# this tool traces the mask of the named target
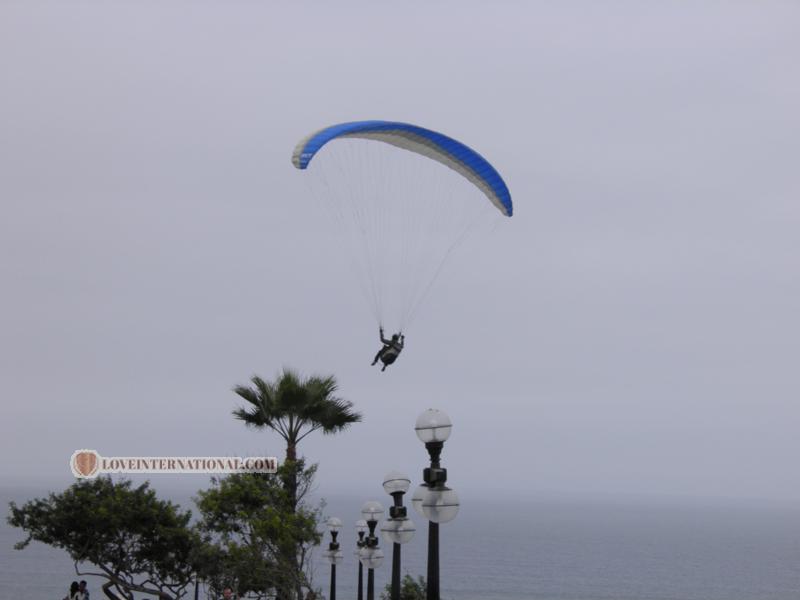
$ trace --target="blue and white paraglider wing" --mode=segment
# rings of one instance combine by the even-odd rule
[[[510,217],[513,213],[513,207],[509,191],[504,181],[495,168],[479,154],[464,144],[440,133],[414,125],[397,122],[373,120],[346,123],[330,126],[311,134],[299,142],[293,151],[292,162],[297,169],[306,169],[317,152],[327,143],[338,138],[358,138],[376,140],[426,156],[441,163],[457,172],[477,186],[496,207],[505,215]]]
[[[406,123],[373,120],[337,124],[312,133],[297,144],[292,155],[293,165],[307,174],[302,177],[342,235],[340,239],[351,246],[350,253],[357,278],[378,322],[395,331],[406,331],[452,251],[465,240],[513,215],[511,195],[499,172],[482,156],[464,144],[441,133]]]

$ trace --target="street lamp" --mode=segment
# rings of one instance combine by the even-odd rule
[[[356,527],[355,528],[358,535],[358,539],[356,543],[357,548],[354,553],[358,560],[358,591],[357,600],[363,600],[363,565],[360,559],[360,550],[366,546],[365,536],[368,530],[367,522],[363,519],[359,519],[356,523]]]
[[[330,600],[335,600],[336,582],[336,565],[341,563],[343,558],[343,553],[339,548],[339,544],[336,540],[338,532],[342,525],[341,519],[334,517],[328,519],[327,524],[332,540],[329,545],[329,548],[326,557],[331,564]]]
[[[403,495],[409,490],[410,480],[408,476],[394,470],[385,476],[383,484],[384,489],[393,499],[393,506],[389,508],[390,518],[384,522],[381,531],[385,542],[393,544],[392,578],[391,591],[391,600],[400,600],[401,544],[408,542],[413,538],[415,531],[414,523],[407,517],[407,511],[402,502]]]
[[[374,600],[374,569],[379,568],[382,564],[384,556],[383,552],[378,546],[378,539],[375,535],[375,529],[379,519],[383,515],[384,510],[381,504],[376,501],[367,501],[362,508],[362,515],[366,522],[369,529],[369,533],[366,538],[365,545],[359,553],[359,557],[362,564],[368,569],[367,584],[367,600]]]
[[[416,434],[425,445],[430,458],[430,467],[424,469],[423,474],[424,483],[419,486],[412,497],[412,506],[429,521],[428,537],[427,600],[440,600],[439,587],[439,524],[451,521],[458,514],[459,504],[457,493],[445,485],[448,471],[440,466],[440,457],[444,443],[449,438],[452,428],[452,424],[449,418],[444,412],[429,408],[418,417],[415,427]]]

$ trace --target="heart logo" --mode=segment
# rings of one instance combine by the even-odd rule
[[[79,450],[73,453],[70,463],[71,469],[75,476],[81,478],[88,478],[94,476],[98,470],[99,454],[94,450],[87,450]]]

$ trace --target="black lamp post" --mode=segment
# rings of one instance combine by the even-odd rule
[[[357,600],[363,600],[363,565],[360,559],[360,550],[366,546],[365,536],[368,530],[368,526],[366,520],[361,519],[356,522],[356,531],[358,535],[358,539],[356,543],[357,548],[354,553],[358,561],[358,575]]]
[[[393,470],[384,479],[383,486],[385,490],[393,499],[393,506],[389,508],[390,518],[384,522],[381,531],[385,542],[393,544],[392,578],[391,587],[391,600],[400,600],[401,544],[408,542],[413,538],[415,531],[414,523],[407,517],[407,511],[402,500],[404,494],[409,490],[410,480],[408,476]]]
[[[328,518],[327,524],[332,540],[329,545],[329,549],[326,555],[331,564],[331,570],[330,593],[329,600],[335,600],[336,596],[336,565],[342,563],[343,553],[339,548],[339,544],[336,540],[338,532],[342,525],[341,520],[335,517]]]
[[[362,508],[362,513],[369,529],[369,533],[366,538],[365,545],[360,552],[360,560],[364,566],[368,568],[367,583],[367,600],[374,600],[374,569],[380,567],[382,564],[384,556],[383,552],[378,546],[378,539],[375,535],[375,529],[379,519],[382,515],[384,510],[381,504],[376,501],[369,501],[364,504]]]
[[[452,427],[450,419],[444,412],[429,408],[419,416],[416,422],[415,429],[418,437],[424,443],[430,458],[430,467],[424,469],[423,474],[424,483],[419,486],[412,497],[412,504],[417,512],[429,520],[428,541],[427,587],[426,600],[440,600],[439,581],[439,524],[451,521],[458,514],[459,504],[457,493],[445,485],[448,471],[440,466],[440,457],[444,443],[449,437]]]

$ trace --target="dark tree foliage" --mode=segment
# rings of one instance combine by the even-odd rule
[[[207,541],[217,547],[217,570],[206,574],[206,580],[213,591],[220,593],[224,587],[230,586],[240,597],[266,598],[285,590],[312,590],[308,558],[312,546],[319,544],[321,537],[317,529],[321,511],[305,505],[304,499],[316,471],[316,466],[305,469],[302,460],[293,465],[282,465],[277,475],[239,474],[213,479],[211,489],[199,492],[196,501],[201,517],[199,527]],[[299,467],[297,497],[292,499],[282,483],[283,469]]]
[[[400,600],[426,600],[426,582],[424,577],[420,576],[415,580],[410,574],[406,574],[401,581]],[[381,595],[381,600],[391,600],[391,584],[387,584]]]
[[[75,483],[62,493],[52,493],[46,498],[31,500],[21,506],[11,503],[8,523],[23,530],[28,537],[14,546],[21,550],[34,540],[65,550],[74,562],[77,575],[96,575],[106,579],[103,589],[109,598],[132,598],[132,592],[151,594],[165,600],[173,600],[184,596],[196,570],[198,557],[205,552],[199,537],[189,526],[191,515],[172,503],[158,498],[147,482],[135,488],[128,480],[113,482],[109,476]],[[93,570],[82,570],[83,565],[93,565]]]

